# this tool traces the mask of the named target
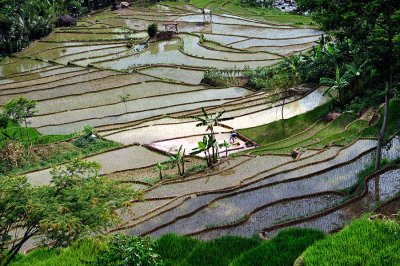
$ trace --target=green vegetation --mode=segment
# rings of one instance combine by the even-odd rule
[[[93,265],[94,261],[96,265],[123,265],[117,263],[123,258],[130,259],[136,258],[136,263],[129,263],[124,265],[155,265],[159,264],[168,266],[177,265],[216,265],[220,266],[227,265],[292,265],[295,260],[307,247],[324,238],[325,234],[317,230],[292,228],[283,230],[271,240],[263,241],[255,237],[251,238],[245,238],[233,236],[228,236],[209,241],[202,241],[192,238],[169,234],[163,236],[154,242],[149,242],[147,238],[129,237],[119,235],[110,237],[97,237],[80,241],[65,249],[39,249],[27,255],[21,255],[10,265],[19,266],[32,265],[36,266],[59,265]]]
[[[97,237],[95,238],[84,239],[74,243],[70,246],[66,248],[44,249],[38,249],[33,251],[27,255],[18,255],[14,261],[9,265],[18,266],[29,266],[33,265],[38,266],[69,266],[92,265],[100,252],[104,247],[105,243],[105,239]]]
[[[328,237],[324,240],[317,242],[305,251],[303,255],[304,261],[304,265],[393,265],[400,265],[400,260],[399,251],[400,245],[399,237],[400,233],[400,225],[394,221],[389,221],[361,219],[357,221],[353,222],[340,232]]]
[[[284,230],[278,233],[278,235],[269,241],[265,241],[258,246],[240,255],[231,265],[237,266],[256,265],[293,265],[293,263],[307,247],[324,238],[326,234],[312,229],[305,229],[289,228],[291,229]]]
[[[291,136],[300,133],[305,130],[312,126],[316,121],[328,114],[331,109],[330,103],[326,104],[318,107],[306,113],[285,120],[285,127],[284,131],[281,125],[282,121],[276,121],[269,124],[252,128],[237,130],[242,134],[251,139],[257,143],[262,146],[271,143],[281,140],[285,138],[285,136]]]
[[[236,76],[238,69],[227,69],[223,70],[213,69],[209,69],[204,72],[204,77],[202,81],[202,83],[204,83],[212,86],[223,87],[235,86],[239,85],[239,80]]]
[[[47,144],[66,140],[71,138],[75,136],[75,134],[61,135],[43,135],[38,132],[35,128],[21,126],[12,121],[8,121],[6,127],[0,127],[0,147],[3,147],[7,141],[13,140],[17,140],[25,145],[34,144]]]
[[[261,242],[256,238],[250,238],[248,239],[235,236],[226,236],[207,242],[202,242],[197,245],[184,260],[182,264],[191,265],[205,265],[214,266],[229,265],[238,255],[251,249],[257,246]]]
[[[115,266],[138,265],[148,266],[152,266],[163,265],[158,254],[154,252],[155,244],[148,238],[142,238],[134,236],[128,236],[121,234],[117,234],[109,239],[104,248],[96,258],[95,265],[104,266],[112,265]]]
[[[24,145],[16,141],[6,142],[0,150],[0,158],[3,158],[0,162],[0,175],[7,175],[18,174],[50,167],[70,161],[76,158],[81,158],[122,146],[117,143],[97,137],[89,137],[92,135],[67,135],[43,136],[42,139],[35,129],[32,128],[22,129],[22,132],[32,133],[32,136],[38,136],[41,144],[34,146]],[[66,142],[65,140],[72,137],[77,137],[74,142]]]
[[[344,113],[337,119],[331,122],[328,122],[322,119],[329,113],[330,108],[330,104],[328,103],[304,114],[287,119],[278,121],[257,127],[239,130],[240,133],[248,137],[258,143],[259,147],[250,152],[254,154],[275,153],[289,153],[294,149],[298,147],[303,148],[322,148],[329,144],[343,145],[347,145],[359,138],[371,137],[376,138],[378,130],[383,123],[382,118],[377,125],[369,126],[367,121],[357,120],[356,114],[348,113]],[[392,100],[390,103],[386,136],[386,142],[393,135],[400,131],[400,100]],[[284,130],[281,124],[283,121],[285,125]],[[384,109],[380,111],[383,117]]]
[[[4,0],[0,2],[0,55],[15,53],[28,46],[31,41],[35,40],[47,35],[56,27],[57,17],[62,14],[70,14],[76,16],[80,16],[85,14],[93,8],[99,8],[112,3],[108,0],[79,1],[73,0],[60,1],[52,0],[32,0],[22,1]]]
[[[305,249],[316,241],[324,238],[324,233],[310,229],[293,229],[282,230],[277,236],[267,241],[261,241],[256,238],[252,238],[248,239],[239,237],[229,236],[205,242],[190,238],[169,234],[165,235],[156,241],[157,245],[156,251],[158,252],[166,265],[292,265],[295,260]]]
[[[109,179],[98,175],[100,166],[95,162],[90,162],[75,160],[65,166],[54,168],[51,172],[52,178],[50,184],[46,186],[32,186],[24,176],[6,177],[0,177],[0,194],[4,196],[0,197],[0,212],[2,216],[0,223],[0,249],[5,255],[1,262],[5,266],[15,257],[25,242],[40,234],[44,244],[51,245],[55,247],[66,247],[77,240],[95,233],[100,233],[103,229],[114,225],[121,220],[115,210],[123,211],[130,200],[137,197],[136,192],[127,187]],[[20,236],[15,240],[14,235]],[[13,240],[12,245],[8,243]]]
[[[147,29],[148,34],[150,38],[152,38],[156,36],[158,31],[158,27],[157,23],[153,23],[149,25]]]
[[[203,136],[202,140],[198,142],[198,147],[194,148],[192,153],[189,154],[194,155],[201,153],[204,153],[208,166],[214,165],[218,162],[219,158],[219,146],[217,141],[215,137],[214,127],[219,126],[220,122],[230,120],[233,118],[221,118],[226,111],[219,112],[212,114],[208,114],[203,107],[202,110],[203,116],[195,116],[191,118],[195,119],[199,123],[195,125],[198,127],[202,126],[206,127],[206,131],[211,131],[207,136]]]
[[[276,9],[271,8],[267,6],[258,5],[259,2],[255,2],[236,0],[227,1],[225,0],[216,0],[212,1],[208,0],[194,0],[189,3],[199,8],[206,8],[212,10],[213,13],[220,14],[227,14],[239,15],[247,18],[254,19],[270,23],[283,24],[287,24],[301,27],[302,26],[313,27],[316,25],[313,21],[311,17],[299,14],[282,12]],[[183,1],[167,1],[162,3],[172,7],[176,7],[180,8],[185,2]]]

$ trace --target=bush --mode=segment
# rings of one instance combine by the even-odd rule
[[[120,266],[142,266],[161,265],[162,263],[158,254],[154,250],[154,243],[151,242],[149,238],[142,238],[135,236],[128,236],[121,234],[117,234],[112,237],[110,241],[107,245],[105,249],[99,254],[94,265],[102,265],[109,266],[107,265]]]
[[[250,250],[242,254],[231,264],[232,266],[255,265],[293,265],[294,262],[306,248],[314,243],[318,240],[322,239],[326,236],[323,232],[311,229],[290,228],[279,232],[279,234],[270,241],[266,241],[257,247]]]
[[[340,232],[329,237],[321,241],[316,243],[306,250],[303,255],[305,265],[400,265],[400,258],[399,254],[400,242],[400,225],[394,221],[384,221],[380,220],[370,221],[365,218],[353,222]]]
[[[96,144],[99,140],[95,133],[94,129],[90,126],[84,126],[84,127],[81,133],[80,134],[79,138],[74,141],[74,145],[80,148],[85,148],[91,145]]]
[[[301,80],[297,77],[295,72],[291,69],[283,62],[273,67],[259,67],[254,70],[249,69],[244,72],[244,76],[249,77],[249,86],[257,90],[277,91],[292,87],[297,85],[301,83]]]
[[[148,34],[150,38],[151,38],[155,37],[158,31],[158,25],[157,23],[153,23],[149,25],[147,29]]]

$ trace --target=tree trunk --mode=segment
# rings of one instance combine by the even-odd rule
[[[283,135],[285,138],[285,130],[284,115],[284,109],[286,97],[284,97],[282,105],[281,114],[281,119],[282,127]]]
[[[379,170],[381,166],[382,152],[382,148],[388,122],[390,94],[391,93],[393,76],[393,65],[392,67],[393,61],[393,30],[391,20],[391,10],[388,4],[388,9],[386,14],[387,24],[388,22],[387,31],[387,45],[388,50],[387,55],[387,64],[389,68],[387,74],[386,90],[385,97],[385,103],[384,118],[382,126],[378,136],[378,141],[376,155],[375,170]]]
[[[24,122],[27,134],[28,139],[28,143],[30,143],[30,138],[29,133],[27,129],[27,121],[25,118]]]
[[[186,174],[185,173],[185,157],[182,157],[182,175]]]
[[[7,258],[3,265],[5,266],[9,265],[18,253],[21,248],[26,241],[27,241],[39,231],[37,230],[35,230],[31,232],[29,232],[29,230],[25,232],[24,236],[17,245],[12,248],[7,255]]]
[[[182,176],[180,165],[180,164],[178,161],[177,164],[179,176]]]
[[[381,166],[382,152],[382,148],[386,131],[386,129],[388,121],[389,105],[389,101],[390,95],[389,96],[390,90],[390,86],[388,81],[386,85],[385,103],[384,118],[382,126],[378,134],[378,142],[377,146],[376,155],[375,170],[379,170]]]

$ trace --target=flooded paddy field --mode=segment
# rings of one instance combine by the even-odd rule
[[[60,28],[16,55],[0,62],[0,108],[12,99],[23,96],[36,101],[38,111],[29,121],[30,125],[43,135],[68,134],[81,131],[84,126],[91,126],[101,138],[119,143],[121,147],[84,157],[86,160],[95,161],[101,164],[100,174],[111,177],[121,175],[120,182],[143,192],[143,200],[132,206],[129,213],[122,214],[123,226],[111,230],[134,234],[159,236],[171,232],[199,237],[206,240],[226,235],[252,236],[264,231],[266,235],[277,232],[276,226],[295,220],[294,226],[308,226],[330,231],[348,222],[353,215],[347,216],[357,205],[348,205],[333,211],[346,200],[345,190],[358,183],[357,174],[373,162],[376,139],[360,139],[344,147],[334,145],[344,131],[358,133],[364,124],[353,117],[332,122],[318,121],[311,127],[295,136],[260,147],[245,135],[227,149],[229,155],[239,150],[241,154],[222,159],[218,165],[204,169],[204,160],[196,157],[195,172],[182,178],[172,175],[163,180],[158,180],[158,172],[153,170],[156,163],[168,161],[167,154],[175,152],[182,145],[189,154],[209,131],[204,127],[199,127],[193,116],[202,114],[201,107],[210,113],[225,111],[224,117],[232,118],[213,127],[218,142],[228,141],[233,130],[255,127],[303,114],[327,103],[326,86],[303,85],[303,93],[297,93],[281,101],[282,94],[269,91],[253,91],[240,85],[222,86],[210,86],[202,83],[205,71],[211,68],[223,71],[234,69],[241,74],[243,69],[275,65],[287,56],[311,49],[323,34],[319,30],[282,25],[274,25],[230,15],[215,15],[212,23],[204,23],[201,10],[188,5],[185,11],[156,4],[147,10],[137,6],[116,11],[103,10],[89,17],[79,19],[77,27]],[[354,204],[362,205],[361,211],[372,209],[372,199],[389,200],[400,190],[398,169],[392,169],[367,182],[368,194]],[[178,23],[178,34],[168,40],[149,40],[146,30],[150,23],[157,22],[161,30],[165,21]],[[35,185],[45,185],[51,180],[50,168],[28,173],[28,181]],[[395,139],[384,155],[393,160],[400,156],[399,140]],[[304,147],[305,151],[301,159],[295,160],[289,154],[295,147]],[[312,216],[327,210],[333,210],[317,218]],[[225,149],[220,146],[220,155],[225,158]],[[135,171],[143,171],[141,176],[134,176]],[[324,138],[327,133],[334,135],[330,139]],[[347,126],[354,122],[354,128]]]

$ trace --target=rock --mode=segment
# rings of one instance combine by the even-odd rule
[[[74,18],[68,15],[62,15],[58,17],[57,22],[57,26],[60,27],[67,27],[76,26],[77,24],[77,20]]]
[[[324,120],[328,122],[335,120],[341,115],[341,113],[333,112],[334,113],[329,113],[329,114],[325,116]]]

